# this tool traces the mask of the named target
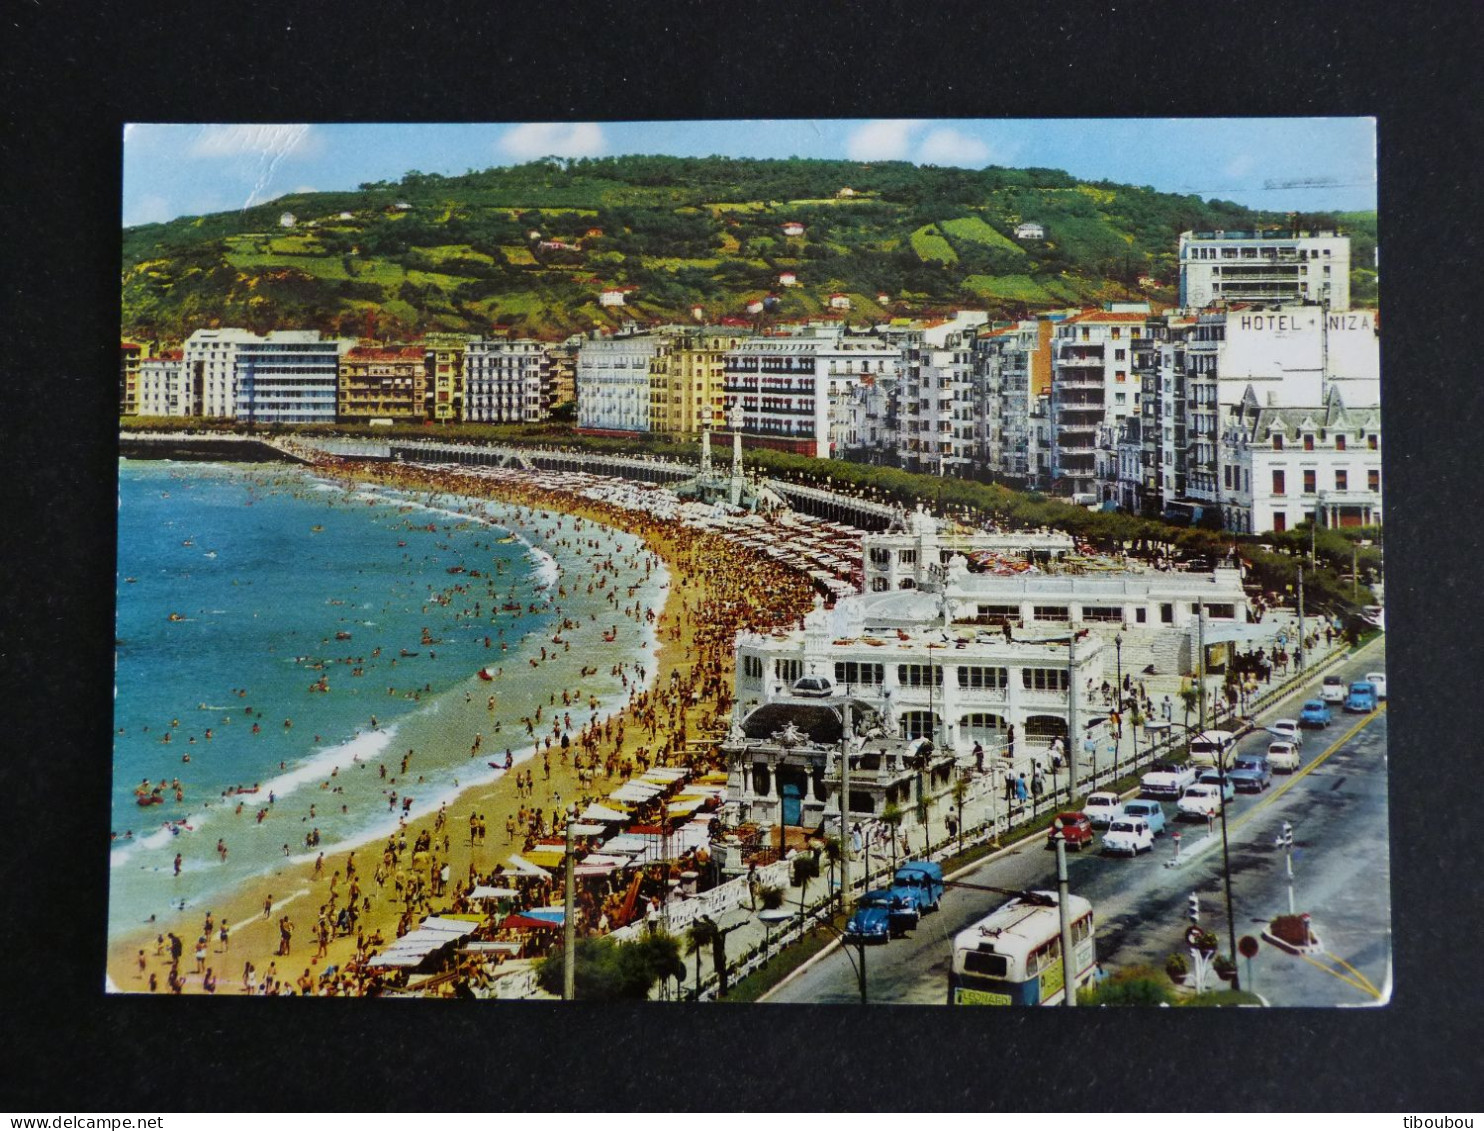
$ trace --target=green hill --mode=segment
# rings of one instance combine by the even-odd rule
[[[547,338],[621,321],[689,320],[696,304],[712,319],[741,314],[748,300],[777,289],[780,271],[794,271],[800,286],[781,289],[783,319],[818,313],[830,292],[892,296],[891,314],[911,314],[969,304],[1002,316],[1113,298],[1174,299],[1176,238],[1181,230],[1288,224],[1290,216],[1106,182],[1087,184],[1056,170],[995,168],[974,171],[885,163],[630,156],[567,161],[549,160],[450,177],[410,172],[399,181],[364,184],[355,191],[291,194],[256,208],[128,228],[123,232],[122,287],[124,334],[176,341],[202,325],[239,325],[258,330],[304,326],[346,336],[362,333],[373,320],[380,335],[406,337],[437,329],[487,332],[493,325]],[[1375,301],[1375,214],[1298,218],[1301,224],[1340,222],[1356,238],[1352,287],[1358,301]],[[600,308],[597,295],[607,285],[633,288],[624,308]],[[1045,225],[1045,241],[1016,242],[1012,230],[1024,219]],[[804,235],[785,235],[786,220],[804,224]],[[862,300],[857,318],[878,309]]]

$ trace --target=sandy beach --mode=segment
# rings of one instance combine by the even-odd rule
[[[671,573],[664,609],[653,610],[660,648],[648,692],[631,694],[629,709],[600,723],[588,750],[593,752],[591,775],[584,785],[572,758],[557,745],[515,768],[530,773],[530,790],[520,791],[516,772],[462,791],[443,811],[415,808],[404,823],[409,847],[427,837],[428,854],[400,853],[380,884],[371,878],[384,859],[379,841],[324,857],[322,866],[285,859],[283,868],[249,882],[209,910],[212,925],[198,969],[197,947],[208,912],[193,907],[109,940],[106,972],[118,992],[171,992],[171,933],[181,941],[179,993],[204,993],[209,969],[217,994],[243,995],[245,967],[251,963],[254,993],[265,979],[298,994],[306,980],[319,992],[320,972],[331,966],[343,971],[357,953],[357,934],[391,942],[406,911],[396,878],[437,887],[438,872],[447,864],[448,886],[430,899],[433,909],[448,909],[458,888],[488,874],[521,849],[527,830],[518,827],[520,813],[548,812],[604,794],[638,766],[686,763],[697,754],[692,742],[727,725],[732,694],[731,645],[737,630],[759,630],[799,620],[812,603],[809,579],[718,537],[644,514],[514,478],[497,481],[466,474],[328,459],[317,469],[322,473],[417,491],[491,498],[626,531],[643,539]],[[448,752],[474,752],[485,724],[485,704],[450,696],[433,739]],[[316,930],[323,908],[345,907],[353,884],[360,914],[356,932],[330,937],[322,953]],[[636,631],[643,614],[634,601],[624,631]],[[561,712],[563,687],[552,686],[553,714]],[[284,917],[292,924],[286,954],[282,953]],[[486,833],[473,836],[471,818],[478,815]],[[606,665],[599,648],[590,662]]]

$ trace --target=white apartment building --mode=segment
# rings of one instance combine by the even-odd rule
[[[974,396],[974,346],[979,328],[989,320],[985,312],[958,311],[952,320],[923,327],[921,342],[906,351],[897,388],[897,443],[899,463],[906,469],[934,474],[964,475],[972,469],[976,450],[976,408]]]
[[[1037,415],[1049,395],[1051,383],[1051,342],[1055,318],[1038,318],[982,332],[975,342],[973,377],[975,448],[975,468],[993,473],[1002,480],[1020,486],[1042,486],[1049,477],[1048,454],[1037,436],[1038,427],[1044,440],[1045,420]]]
[[[143,416],[187,416],[191,407],[190,389],[186,377],[185,364],[180,354],[144,359],[139,364],[137,380],[137,414]]]
[[[1055,327],[1053,342],[1051,401],[1052,474],[1059,483],[1060,493],[1089,504],[1099,499],[1096,456],[1100,429],[1139,412],[1140,388],[1133,374],[1133,350],[1145,335],[1152,317],[1145,303],[1112,304],[1109,310],[1084,312],[1067,318]]]
[[[190,405],[186,415],[225,418],[233,418],[237,413],[236,365],[238,348],[244,343],[262,341],[258,335],[241,328],[200,329],[193,332],[183,345],[183,361]]]
[[[235,417],[257,423],[333,423],[337,418],[339,358],[355,344],[350,340],[322,339],[318,330],[283,330],[237,342],[235,352]]]
[[[495,339],[470,342],[463,355],[464,396],[463,417],[464,421],[487,423],[530,422],[544,419],[549,411],[553,394],[554,366],[545,344],[531,339]]]
[[[651,364],[661,343],[657,336],[644,334],[586,338],[579,348],[576,371],[577,421],[579,428],[600,431],[643,433],[650,431],[650,406]]]
[[[828,459],[859,443],[859,434],[852,435],[852,423],[863,419],[858,407],[867,401],[860,389],[897,375],[900,352],[874,336],[852,335],[839,326],[814,326],[798,336],[754,338],[725,353],[724,390],[728,415],[740,405],[743,433],[766,445]]]
[[[1317,304],[1335,311],[1349,310],[1350,238],[1333,231],[1272,230],[1266,231],[1217,230],[1206,232],[1184,231],[1179,238],[1180,306],[1197,309],[1213,303]]]

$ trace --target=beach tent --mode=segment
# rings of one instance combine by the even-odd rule
[[[664,792],[659,786],[635,781],[630,781],[610,793],[610,797],[621,802],[644,803]]]
[[[442,935],[453,935],[457,937],[465,937],[472,934],[477,924],[468,920],[434,916],[430,916],[423,921],[418,928],[418,932],[432,932]]]
[[[580,820],[614,823],[625,823],[631,820],[633,815],[595,803],[588,806],[586,810],[580,815]]]
[[[539,846],[528,851],[524,858],[526,862],[543,869],[548,869],[562,866],[565,861],[565,848]]]
[[[469,899],[497,899],[513,897],[519,894],[516,890],[508,888],[485,886],[477,886],[469,895]]]
[[[460,953],[479,954],[503,953],[511,955],[517,954],[523,945],[519,942],[503,941],[474,941],[466,944],[460,948]]]
[[[521,856],[513,853],[508,860],[510,868],[518,875],[532,877],[549,878],[546,872]]]

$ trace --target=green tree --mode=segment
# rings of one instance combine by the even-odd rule
[[[893,800],[886,803],[880,816],[880,820],[888,828],[890,835],[892,855],[892,867],[894,872],[897,864],[897,829],[901,825],[905,815],[900,806]]]
[[[579,1001],[646,1000],[657,982],[667,978],[683,978],[685,971],[678,940],[660,931],[630,942],[617,942],[608,937],[578,939],[575,954],[575,995]],[[556,948],[537,968],[537,983],[549,993],[560,994],[563,981],[563,948]]]

